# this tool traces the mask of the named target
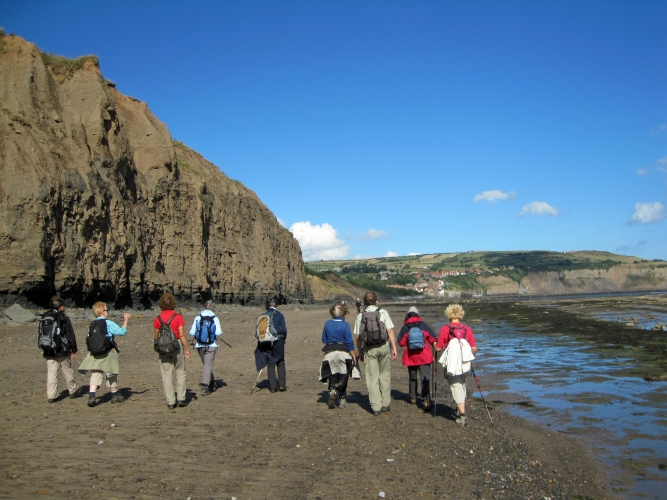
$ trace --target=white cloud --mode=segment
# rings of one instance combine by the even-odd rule
[[[390,235],[384,230],[378,230],[373,228],[369,228],[369,230],[365,232],[360,233],[359,240],[364,241],[379,239],[391,239]]]
[[[656,162],[657,166],[656,168],[660,171],[663,172],[667,172],[667,157],[664,157]]]
[[[647,203],[637,203],[634,208],[634,212],[628,221],[628,225],[633,225],[648,224],[658,222],[665,218],[665,206],[658,202],[651,202]]]
[[[286,228],[287,228],[287,225],[285,221],[279,217],[277,217],[277,220],[280,225]]]
[[[420,252],[412,252],[407,255],[411,256],[415,256],[422,255],[422,253]]]
[[[520,212],[519,216],[530,215],[551,215],[556,216],[560,213],[553,207],[546,202],[542,202],[534,201],[524,206]]]
[[[662,135],[667,135],[667,124],[662,124],[658,126],[649,130],[650,135],[654,137],[656,137]]]
[[[485,191],[479,194],[475,195],[473,202],[476,203],[480,201],[486,201],[490,203],[494,203],[498,201],[506,200],[515,198],[516,194],[512,191],[504,193],[499,190],[492,190],[490,191]]]
[[[399,255],[399,254],[393,251],[389,251],[383,256],[388,257],[398,257]]]
[[[348,256],[350,249],[342,239],[338,238],[336,229],[326,222],[321,225],[313,225],[308,221],[294,223],[289,229],[300,244],[304,261],[342,259]]]
[[[648,169],[642,168],[638,169],[634,172],[638,175],[646,175],[649,173]]]

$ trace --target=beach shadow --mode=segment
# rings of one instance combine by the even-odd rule
[[[392,401],[401,401],[405,402],[409,404],[410,398],[409,393],[406,393],[392,388],[391,393],[391,397]]]
[[[367,412],[372,413],[373,411],[368,396],[358,391],[348,391],[347,400],[348,404],[356,404]]]

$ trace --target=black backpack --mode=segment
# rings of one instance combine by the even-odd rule
[[[362,316],[360,330],[360,337],[363,343],[367,346],[375,346],[383,344],[388,340],[388,334],[387,329],[383,321],[380,320],[380,309],[373,311],[363,311]]]
[[[93,355],[106,355],[114,346],[111,340],[108,336],[107,324],[105,319],[96,319],[91,324],[86,339],[87,350]]]
[[[56,310],[51,310],[45,312],[39,321],[38,330],[38,345],[44,352],[55,353],[60,350],[63,344],[64,338],[61,334],[61,326],[62,322],[61,313]]]
[[[157,338],[154,341],[154,349],[157,353],[166,355],[178,352],[179,348],[179,341],[174,334],[170,324],[176,315],[175,311],[166,323],[162,319],[158,314],[158,318],[160,325]]]

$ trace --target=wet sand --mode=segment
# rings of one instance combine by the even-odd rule
[[[88,409],[85,397],[72,400],[63,391],[57,404],[47,404],[45,392],[45,363],[36,345],[36,324],[0,325],[0,352],[3,356],[0,416],[4,422],[0,447],[0,498],[185,498],[294,499],[377,498],[381,491],[390,499],[427,498],[552,498],[610,498],[604,471],[579,442],[536,426],[496,409],[491,409],[495,425],[491,426],[483,405],[475,399],[469,405],[470,426],[461,429],[453,420],[453,402],[446,383],[439,379],[439,414],[435,419],[407,402],[407,370],[401,366],[400,357],[392,364],[392,410],[376,418],[371,414],[364,380],[349,382],[349,409],[327,410],[325,385],[316,379],[322,356],[320,339],[323,322],[329,318],[325,307],[282,306],[289,332],[286,348],[288,392],[269,394],[263,374],[259,392],[249,395],[255,377],[252,334],[259,309],[226,306],[219,313],[226,339],[234,348],[219,347],[214,373],[223,387],[208,397],[199,396],[201,363],[197,356],[187,362],[188,407],[169,410],[165,403],[156,354],[152,350],[152,314],[139,313],[131,320],[127,337],[119,338],[121,374],[118,381],[127,401],[112,405],[105,387],[98,392],[102,404]],[[79,347],[85,347],[74,362],[75,369],[85,357],[86,322],[74,322]],[[194,311],[184,312],[187,326],[192,322]],[[394,322],[399,325],[403,315],[393,314]],[[81,386],[89,380],[77,374]]]

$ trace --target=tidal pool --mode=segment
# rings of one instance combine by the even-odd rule
[[[609,481],[613,491],[623,498],[664,499],[667,480],[667,382],[648,382],[636,376],[628,376],[629,368],[636,369],[639,362],[637,349],[610,349],[566,335],[539,334],[501,320],[471,322],[480,351],[474,366],[487,402],[493,405],[507,403],[508,412],[583,441],[597,458],[610,469]],[[444,322],[441,307],[423,307],[422,316],[437,332]],[[471,376],[468,382],[469,391],[479,400],[479,394]],[[446,398],[443,404],[454,404]]]

